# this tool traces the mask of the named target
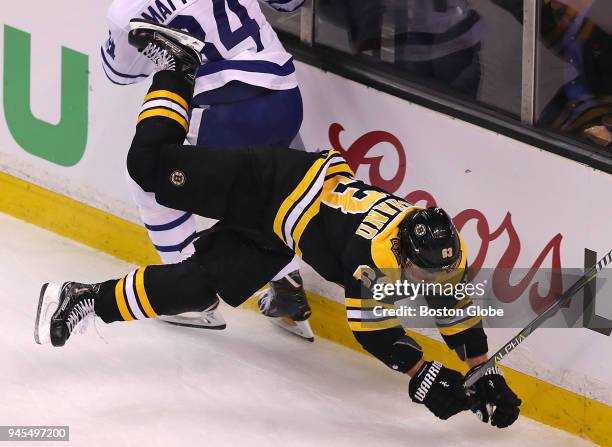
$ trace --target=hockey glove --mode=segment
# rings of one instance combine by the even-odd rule
[[[471,401],[465,392],[463,386],[464,376],[457,371],[444,367],[440,362],[426,362],[411,379],[409,385],[409,394],[412,400],[417,403],[423,404],[437,417],[444,420],[462,411],[470,408]]]
[[[504,428],[514,423],[518,417],[520,410],[519,408],[522,402],[507,384],[500,368],[496,366],[488,368],[484,376],[477,381],[470,390],[471,397],[473,400],[472,410],[483,422],[487,423],[490,421],[493,426],[500,428]],[[468,375],[476,369],[481,366],[476,366],[469,371]]]

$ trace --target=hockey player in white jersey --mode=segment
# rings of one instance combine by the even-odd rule
[[[196,74],[191,114],[183,118],[190,124],[186,143],[203,146],[225,147],[229,150],[258,145],[278,145],[288,147],[297,135],[302,121],[302,103],[291,55],[285,51],[275,32],[264,16],[256,0],[114,0],[108,11],[109,37],[101,49],[102,64],[108,79],[119,86],[135,83],[150,77],[164,55],[153,49],[137,50],[128,43],[129,20],[139,18],[185,30],[205,40],[201,65]],[[157,203],[153,194],[145,192],[127,175],[129,185],[153,244],[165,263],[179,262],[193,254],[194,244],[187,242],[197,228],[193,214],[164,207]],[[272,281],[259,300],[260,310],[283,327],[309,340],[314,338],[307,320],[310,314],[296,257]],[[217,307],[219,302],[202,312],[166,317],[166,321],[180,325],[216,329],[225,329],[225,322]],[[305,0],[262,0],[276,10],[290,12],[299,8]],[[161,102],[155,107],[169,107]]]

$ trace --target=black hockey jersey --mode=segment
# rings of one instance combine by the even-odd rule
[[[274,233],[326,279],[344,286],[348,325],[365,349],[389,365],[386,357],[394,341],[405,334],[397,317],[382,317],[374,315],[373,306],[393,307],[393,304],[372,300],[371,287],[377,280],[400,280],[399,226],[406,215],[418,208],[404,200],[354,178],[354,174],[349,166],[337,151],[323,152],[312,165],[304,177],[282,203],[274,219]],[[470,339],[478,338],[477,349],[467,349],[472,356],[486,353],[486,341],[479,317],[439,325],[438,327],[447,344],[453,349],[470,343]],[[462,257],[457,266],[457,271],[465,272],[467,263],[464,244],[461,240]],[[459,302],[461,306],[471,305],[470,299]],[[463,274],[454,277],[453,281],[463,280]],[[397,278],[389,278],[394,272]]]

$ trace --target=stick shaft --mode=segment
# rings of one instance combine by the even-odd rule
[[[534,330],[540,326],[562,306],[567,301],[596,277],[597,273],[612,262],[612,250],[611,250],[604,256],[580,278],[540,314],[514,337],[490,357],[490,359],[466,378],[464,384],[464,388],[469,388],[484,375],[489,368],[494,366],[498,363],[511,352],[529,336]]]

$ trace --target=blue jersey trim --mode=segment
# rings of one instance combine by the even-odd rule
[[[106,58],[105,53],[103,48],[101,46],[101,54],[104,65],[114,74],[117,76],[129,79],[145,78],[149,76],[150,75],[145,74],[135,75],[129,75],[121,73],[115,70],[110,64]],[[108,73],[107,76],[108,78]]]
[[[173,221],[165,224],[158,225],[154,225],[144,224],[148,231],[166,231],[175,228],[179,226],[188,220],[192,215],[192,213],[186,213]]]
[[[246,61],[224,60],[216,62],[211,62],[203,64],[198,70],[196,74],[197,78],[220,72],[226,70],[237,70],[247,72],[271,74],[282,77],[291,75],[296,72],[293,63],[293,57],[288,62],[281,66],[269,61]]]
[[[192,241],[192,236],[197,233],[193,233],[188,237],[184,241],[179,244],[170,246],[162,246],[154,245],[154,246],[158,252],[166,253],[173,252],[180,252],[189,245]]]
[[[124,86],[129,85],[131,85],[131,83],[120,83],[111,78],[104,68],[103,71],[108,80],[112,83],[116,85]]]

